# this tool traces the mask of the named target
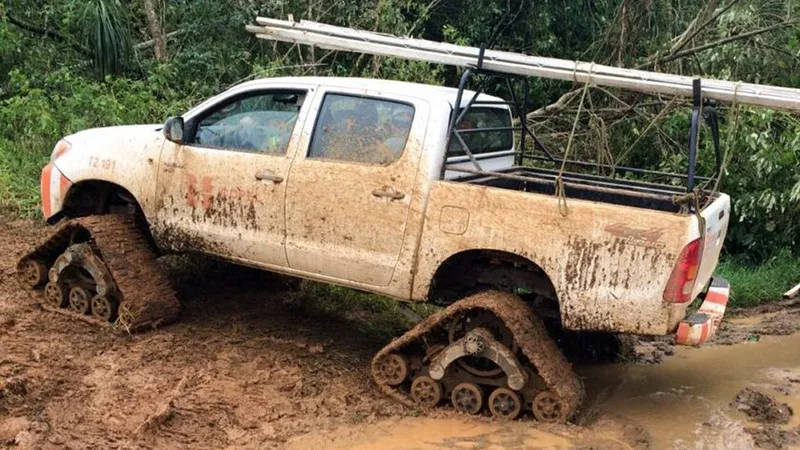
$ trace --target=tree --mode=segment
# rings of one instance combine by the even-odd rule
[[[167,63],[167,57],[166,40],[164,36],[162,24],[157,13],[153,0],[143,0],[147,23],[148,31],[154,43],[154,51],[156,60],[160,63]]]

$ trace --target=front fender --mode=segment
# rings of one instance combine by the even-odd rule
[[[94,134],[90,130],[68,138],[72,144],[71,148],[45,167],[42,173],[42,209],[45,219],[50,219],[63,212],[64,204],[70,190],[84,182],[95,181],[110,183],[124,188],[135,198],[148,220],[154,217],[157,206],[155,201],[158,178],[158,168],[161,149],[165,140],[159,132],[142,132],[132,136],[122,136],[110,139],[108,131]]]

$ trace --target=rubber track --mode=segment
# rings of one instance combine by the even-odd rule
[[[28,258],[44,261],[50,267],[55,260],[69,245],[75,233],[83,230],[91,236],[90,242],[108,268],[122,296],[122,300],[116,325],[130,331],[152,328],[175,321],[180,313],[180,305],[168,280],[156,260],[149,243],[130,215],[102,215],[73,219],[62,222],[50,238],[21,259],[20,264]]]
[[[512,333],[519,347],[551,390],[563,400],[567,407],[567,420],[576,414],[583,403],[585,392],[581,381],[554,341],[548,334],[543,324],[535,315],[530,307],[519,297],[510,293],[498,291],[485,291],[461,300],[432,315],[409,331],[394,340],[376,354],[372,361],[371,370],[373,378],[383,392],[408,406],[416,405],[410,397],[380,381],[377,363],[382,356],[395,351],[421,338],[426,333],[446,324],[460,313],[476,309],[485,309],[496,315]]]

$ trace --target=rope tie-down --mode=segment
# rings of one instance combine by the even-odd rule
[[[586,95],[590,86],[590,83],[586,83],[583,88],[577,112],[573,122],[572,128],[570,133],[560,169],[555,179],[555,194],[558,198],[558,208],[559,212],[563,217],[567,217],[569,213],[569,209],[567,203],[567,197],[563,180],[563,176],[572,146],[578,122],[583,109],[583,106]],[[591,69],[589,73],[591,74]]]

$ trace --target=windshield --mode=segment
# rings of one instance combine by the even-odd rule
[[[483,131],[467,133],[462,133],[461,136],[471,152],[477,154],[496,152],[506,150],[513,150],[513,131],[508,130],[500,131]],[[456,128],[460,130],[506,127],[511,127],[511,117],[508,110],[503,108],[472,107]],[[453,137],[450,141],[447,153],[447,157],[466,155],[457,138]],[[459,114],[464,110],[460,108]]]

